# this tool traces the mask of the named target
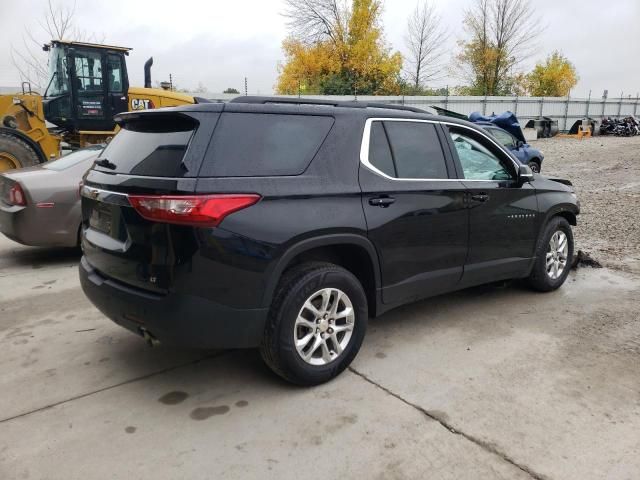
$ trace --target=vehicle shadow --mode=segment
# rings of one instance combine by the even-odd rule
[[[171,364],[166,370],[150,375],[146,381],[153,385],[174,385],[169,391],[199,392],[212,398],[224,397],[227,392],[244,390],[244,385],[251,385],[250,391],[263,389],[271,394],[301,391],[305,389],[288,383],[269,370],[262,361],[258,349],[204,351],[177,349],[163,345],[153,348],[151,355],[144,343],[126,341],[113,356],[120,357],[132,374],[149,362],[157,361],[157,357],[173,357]],[[447,328],[457,328],[466,321],[467,327],[473,329],[474,318],[467,318],[467,312],[478,309],[482,305],[508,304],[518,303],[522,297],[536,296],[518,282],[506,282],[472,288],[424,300],[397,308],[369,322],[370,331],[362,349],[377,348],[372,345],[368,346],[369,339],[373,343],[382,338],[389,339],[395,337],[399,340],[422,329]],[[500,336],[502,328],[492,333]]]
[[[0,250],[0,269],[9,268],[31,267],[33,269],[37,269],[54,266],[70,265],[79,263],[82,254],[80,248],[64,247],[52,248],[46,247],[35,247],[17,246],[14,248]]]

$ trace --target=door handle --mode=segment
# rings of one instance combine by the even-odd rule
[[[369,200],[369,204],[373,206],[378,206],[383,208],[387,207],[395,202],[395,198],[386,196],[382,197],[378,197],[370,198]]]
[[[478,193],[480,194],[475,194],[471,195],[471,199],[476,202],[485,202],[489,200],[489,195],[488,195],[485,193]]]

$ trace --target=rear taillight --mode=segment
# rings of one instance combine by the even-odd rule
[[[8,200],[10,205],[19,206],[26,206],[26,197],[22,188],[19,183],[14,183],[9,190]]]
[[[141,216],[149,220],[166,223],[210,227],[218,226],[226,216],[257,203],[261,197],[256,194],[218,194],[214,195],[178,196],[147,196],[129,195],[129,202]]]

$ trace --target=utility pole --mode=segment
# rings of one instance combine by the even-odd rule
[[[247,77],[244,77],[244,92],[245,96],[248,96],[248,84]]]
[[[170,91],[173,91],[174,90],[173,85],[172,79],[172,75],[170,72],[169,76],[170,80],[169,82],[170,86]]]

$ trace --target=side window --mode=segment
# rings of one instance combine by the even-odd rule
[[[379,170],[389,176],[393,177],[397,177],[397,175],[386,133],[382,122],[378,121],[372,123],[370,135],[370,141],[369,160],[372,165]]]
[[[512,148],[515,146],[514,139],[510,134],[502,130],[495,128],[491,128],[490,131],[499,142],[503,145],[508,148]]]
[[[386,121],[384,122],[373,122],[372,127],[371,149],[369,161],[374,166],[388,175],[402,179],[448,179],[448,174],[445,157],[434,124],[423,122]],[[388,138],[388,153],[383,144]],[[379,146],[377,142],[383,142]],[[384,135],[386,130],[386,139]],[[390,158],[393,163],[389,162]]]
[[[334,123],[333,117],[325,116],[225,112],[221,115],[215,130],[200,173],[203,177],[225,177],[299,175],[308,167],[323,143]]]
[[[119,93],[123,92],[122,72],[121,59],[118,55],[108,55],[107,66],[107,76],[109,91],[115,93]]]
[[[463,170],[464,178],[468,179],[487,180],[507,180],[515,178],[508,167],[488,148],[476,137],[463,131],[451,128],[450,134]]]

